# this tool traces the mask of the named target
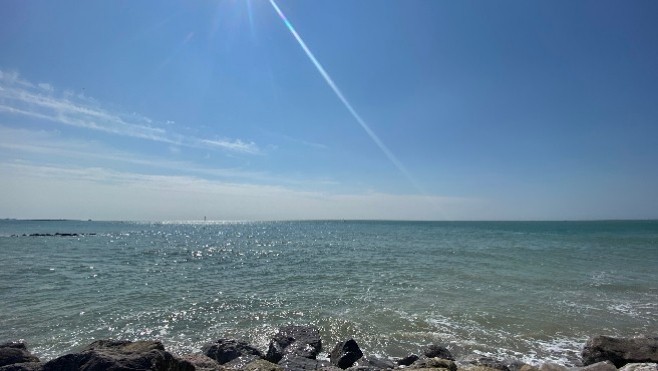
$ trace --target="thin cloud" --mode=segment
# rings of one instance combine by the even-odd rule
[[[261,130],[266,134],[270,136],[285,140],[290,142],[299,144],[308,147],[316,149],[320,149],[324,150],[329,148],[327,145],[298,138],[293,137],[286,134],[274,132],[267,130]]]
[[[15,72],[10,73],[0,70],[0,112],[48,121],[63,125],[108,133],[115,135],[131,137],[173,145],[250,154],[257,154],[261,152],[258,146],[253,142],[249,142],[238,139],[209,140],[181,134],[155,125],[153,119],[137,114],[127,114],[107,110],[93,100],[86,97],[65,92],[59,95],[51,85],[46,83],[34,84],[23,79]]]
[[[54,89],[50,84],[46,83],[39,83],[38,85],[41,89],[49,92],[53,92],[54,90]]]
[[[116,149],[97,141],[74,139],[61,137],[57,131],[18,129],[4,126],[0,124],[0,149],[4,149],[5,158],[22,158],[26,155],[35,156],[41,156],[49,163],[73,163],[97,167],[100,161],[108,167],[115,169],[124,169],[130,165],[179,173],[192,174],[208,178],[216,178],[257,182],[262,183],[272,183],[313,187],[335,185],[335,182],[319,179],[296,179],[290,176],[274,175],[259,171],[250,171],[239,168],[226,168],[208,167],[186,161],[175,161]],[[178,149],[174,146],[170,151]]]
[[[233,141],[229,140],[202,140],[201,142],[207,145],[212,148],[213,147],[239,152],[254,154],[258,154],[260,152],[258,146],[253,142],[244,142],[238,139]]]

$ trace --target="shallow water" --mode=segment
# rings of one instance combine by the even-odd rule
[[[658,334],[658,221],[562,222],[226,222],[164,223],[48,221],[0,221],[0,340],[25,339],[34,353],[47,360],[101,338],[161,339],[169,350],[182,353],[197,351],[206,342],[221,337],[239,337],[265,350],[270,337],[281,324],[316,324],[321,330],[326,352],[339,340],[353,336],[367,355],[403,356],[428,343],[444,343],[458,356],[473,352],[534,362],[550,360],[577,365],[582,345],[591,334],[627,335]],[[87,233],[76,237],[24,237],[11,235],[54,233]]]

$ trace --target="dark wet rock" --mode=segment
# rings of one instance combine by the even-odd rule
[[[235,370],[241,370],[248,364],[261,358],[255,355],[246,355],[234,359],[227,363],[223,364],[224,367],[228,369]]]
[[[617,367],[615,367],[613,363],[609,361],[603,361],[586,366],[580,369],[580,371],[617,371]]]
[[[455,359],[451,353],[446,347],[440,345],[432,344],[425,347],[422,351],[423,355],[428,358],[438,358],[452,360],[454,361]]]
[[[486,357],[478,355],[470,355],[461,359],[460,362],[462,364],[466,364],[465,363],[504,371],[510,371],[509,367],[505,363],[504,361],[498,360],[490,357]]]
[[[0,348],[6,348],[19,349],[27,351],[27,345],[23,342],[7,342],[0,344]]]
[[[203,354],[188,354],[180,357],[181,359],[191,363],[195,368],[196,371],[223,371],[226,369],[223,367],[213,359]]]
[[[568,371],[567,367],[562,365],[550,362],[546,363],[544,363],[539,366],[539,371]]]
[[[323,368],[331,367],[330,361],[325,361],[304,357],[294,354],[285,354],[277,365],[281,366],[285,371],[315,370]]]
[[[24,363],[17,363],[0,367],[0,371],[41,371],[43,368],[43,364],[38,362],[28,362]]]
[[[358,345],[354,339],[349,339],[349,340],[338,343],[334,348],[330,354],[330,360],[332,364],[342,369],[346,369],[350,367],[359,359],[363,356],[363,354]]]
[[[501,371],[498,369],[480,365],[476,365],[467,363],[465,364],[458,364],[458,371]],[[535,371],[537,370],[536,368]]]
[[[315,359],[320,351],[322,346],[318,329],[310,326],[290,326],[281,327],[270,342],[268,350],[265,359],[273,363],[278,363],[286,355],[296,355],[304,358]]]
[[[9,342],[7,343],[0,344],[0,367],[3,366],[10,365],[18,363],[32,363],[39,362],[39,359],[31,354],[28,350],[26,344],[22,342]]]
[[[158,341],[133,341],[99,340],[91,344],[78,353],[68,354],[50,361],[44,364],[43,371],[75,371],[79,370],[92,371],[147,371],[194,371],[195,367],[189,362],[175,357],[164,349],[163,345]]]
[[[255,359],[255,360],[245,365],[242,369],[244,371],[284,371],[283,367],[265,360],[263,359]]]
[[[446,369],[452,371],[457,371],[457,366],[454,361],[445,359],[437,358],[421,358],[408,367],[414,369],[418,369],[437,368]]]
[[[618,370],[622,371],[658,371],[658,363],[629,363]]]
[[[505,362],[507,366],[510,371],[521,371],[521,369],[525,366],[529,366],[529,365],[522,361],[517,359],[507,359]]]
[[[658,362],[658,337],[653,337],[617,338],[606,336],[597,336],[588,340],[582,352],[583,364],[587,366],[599,362],[606,361],[610,361],[618,368],[622,367],[628,363],[643,363]]]
[[[409,366],[415,362],[420,358],[419,356],[414,354],[411,354],[403,358],[397,360],[396,363],[401,366]]]
[[[202,352],[207,356],[215,360],[220,364],[225,364],[239,357],[250,355],[253,355],[262,358],[263,354],[257,349],[249,344],[248,343],[232,339],[219,339],[214,342],[206,344],[202,348]]]
[[[384,370],[385,369],[392,369],[398,367],[392,360],[380,358],[364,356],[359,359],[359,360],[355,362],[354,366],[359,367],[364,367]]]

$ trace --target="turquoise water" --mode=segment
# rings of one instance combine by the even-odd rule
[[[101,338],[161,339],[169,349],[182,353],[198,351],[203,343],[221,337],[240,337],[264,349],[278,326],[287,323],[318,325],[328,351],[336,341],[353,336],[368,355],[403,356],[427,343],[444,343],[459,357],[473,352],[536,362],[541,359],[575,364],[586,337],[598,334],[621,335],[658,334],[658,221],[562,222],[339,222],[151,223],[52,221],[0,221],[0,341],[22,339],[42,358],[49,359]],[[27,237],[11,235],[54,233],[87,233],[76,237]]]

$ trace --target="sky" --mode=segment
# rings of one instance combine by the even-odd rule
[[[492,220],[658,219],[658,2],[654,1],[500,1],[352,0],[44,1],[0,1],[0,218],[59,218],[109,220],[242,220],[305,219]]]

